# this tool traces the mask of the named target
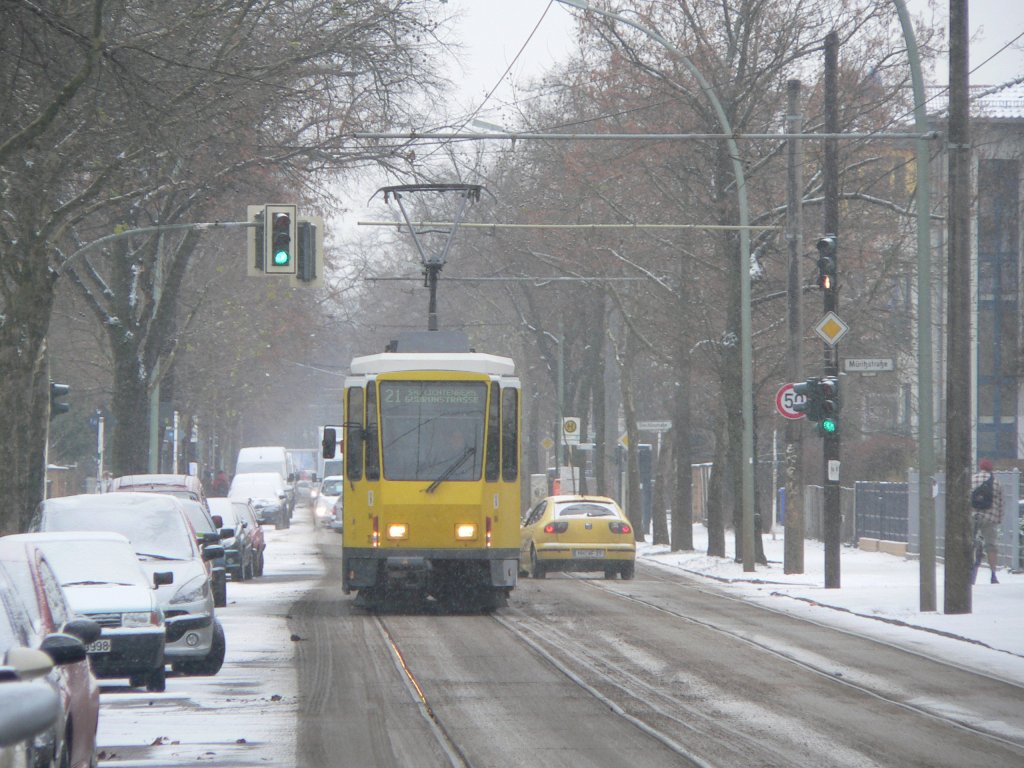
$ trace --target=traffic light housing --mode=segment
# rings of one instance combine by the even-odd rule
[[[839,382],[836,377],[825,377],[819,381],[818,388],[820,393],[821,413],[821,418],[819,422],[819,431],[822,436],[838,434],[839,426],[838,417],[841,406]]]
[[[797,402],[792,406],[793,410],[804,414],[806,419],[811,422],[819,422],[822,417],[822,411],[821,390],[819,386],[820,379],[813,377],[804,382],[794,384],[793,390],[796,395],[804,398],[803,402]]]
[[[837,248],[837,239],[835,235],[827,235],[817,240],[817,247],[819,254],[817,262],[818,268],[818,287],[825,291],[832,291],[836,290]]]
[[[66,384],[57,383],[50,381],[50,411],[49,415],[50,419],[69,412],[71,408],[69,404],[59,399],[66,396],[70,393],[70,386]]]
[[[264,238],[264,272],[268,274],[279,274],[296,275],[298,256],[297,223],[297,207],[293,205],[266,205],[263,218]]]

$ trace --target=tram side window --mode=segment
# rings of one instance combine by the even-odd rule
[[[502,410],[501,414],[502,428],[502,477],[505,482],[514,482],[518,477],[518,391],[513,388],[505,388],[502,392]]]
[[[353,387],[348,390],[347,412],[346,416],[345,461],[346,475],[349,480],[355,481],[362,479],[363,463],[363,428],[364,400],[362,388]]]
[[[380,462],[378,446],[377,389],[377,382],[371,382],[367,385],[366,396],[366,424],[365,437],[366,441],[365,468],[367,480],[380,480]]]
[[[498,480],[500,463],[500,395],[498,382],[492,382],[490,386],[490,395],[489,399],[486,447],[485,480],[489,482],[494,482]]]

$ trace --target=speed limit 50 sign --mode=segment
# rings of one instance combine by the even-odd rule
[[[798,404],[803,404],[806,400],[805,396],[797,394],[794,389],[794,383],[786,383],[779,388],[775,398],[776,407],[779,413],[786,418],[791,419],[797,419],[805,417],[803,413],[794,410],[794,406]]]

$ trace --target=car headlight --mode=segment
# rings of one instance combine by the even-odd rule
[[[180,587],[170,601],[171,604],[178,604],[196,602],[208,597],[210,588],[208,578],[204,573],[190,580]]]
[[[130,612],[122,614],[122,627],[142,627],[161,624],[161,616],[156,612]]]

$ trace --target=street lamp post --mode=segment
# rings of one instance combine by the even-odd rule
[[[750,276],[746,266],[749,262],[749,221],[744,172],[731,124],[717,96],[704,76],[687,55],[657,32],[616,13],[592,7],[588,0],[557,0],[563,4],[599,14],[633,28],[663,47],[680,60],[693,76],[711,104],[726,139],[737,187],[741,266],[740,272],[741,290],[741,325],[740,334],[743,435],[742,440],[742,524],[743,571],[754,571],[754,499],[752,370]]]

